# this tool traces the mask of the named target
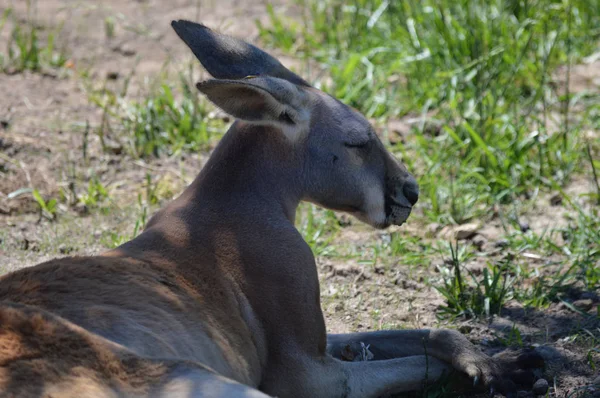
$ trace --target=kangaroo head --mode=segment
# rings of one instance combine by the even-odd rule
[[[418,185],[414,177],[385,148],[364,116],[331,96],[311,86],[306,81],[287,69],[271,55],[243,41],[214,32],[202,25],[186,21],[173,21],[172,26],[181,39],[186,43],[209,73],[216,78],[197,84],[198,89],[219,107],[236,118],[247,122],[274,127],[284,134],[294,155],[302,157],[302,199],[335,210],[344,211],[377,228],[385,228],[392,224],[400,225],[405,222],[418,198]]]

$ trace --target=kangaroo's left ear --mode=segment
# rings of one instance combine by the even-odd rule
[[[271,76],[286,80],[291,83],[303,86],[310,86],[306,81],[286,68],[274,57],[254,46],[241,40],[215,32],[203,25],[184,20],[178,20],[171,23],[172,27],[181,39],[185,42],[209,73],[214,77],[220,79],[241,79],[250,75]]]
[[[202,82],[197,84],[197,88],[219,107],[236,118],[255,123],[273,125],[280,128],[287,136],[295,136],[302,130],[307,128],[310,117],[309,103],[307,94],[299,87],[285,80],[271,77],[258,77],[239,80],[223,80],[215,79]]]

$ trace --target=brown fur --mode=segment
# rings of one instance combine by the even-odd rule
[[[42,393],[47,387],[83,380],[81,389],[91,380],[93,390],[99,392],[107,388],[133,395],[143,394],[152,384],[159,383],[173,365],[173,361],[159,359],[173,357],[181,359],[183,363],[196,359],[200,352],[207,352],[229,365],[218,369],[220,373],[250,382],[254,372],[243,354],[250,342],[241,334],[222,333],[220,325],[225,322],[244,330],[246,324],[233,313],[225,313],[219,305],[208,305],[209,310],[200,310],[206,302],[214,299],[195,290],[174,270],[127,258],[98,257],[94,258],[76,257],[52,261],[5,276],[0,281],[0,391],[20,391],[15,396],[46,396]],[[217,299],[223,304],[235,299],[226,293],[232,289],[223,287]],[[219,286],[217,278],[211,278],[211,286]],[[160,360],[144,361],[141,356]],[[242,353],[228,358],[227,353]],[[189,339],[195,335],[209,338]]]

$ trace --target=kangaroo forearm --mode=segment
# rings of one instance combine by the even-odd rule
[[[432,357],[422,355],[378,361],[343,362],[349,375],[348,392],[348,397],[378,397],[388,394],[419,390],[429,382],[437,381],[444,373],[452,371],[451,365]]]
[[[361,342],[374,354],[374,360],[379,360],[412,356],[417,355],[429,355],[451,363],[455,354],[464,344],[468,344],[467,339],[458,332],[446,330],[394,330],[343,334],[328,334],[327,352],[335,358],[342,359],[348,354],[348,347],[354,355],[362,349]]]

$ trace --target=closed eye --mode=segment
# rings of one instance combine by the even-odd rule
[[[369,143],[371,141],[364,141],[366,142],[356,143],[344,143],[345,146],[349,148],[362,148],[366,147]]]

